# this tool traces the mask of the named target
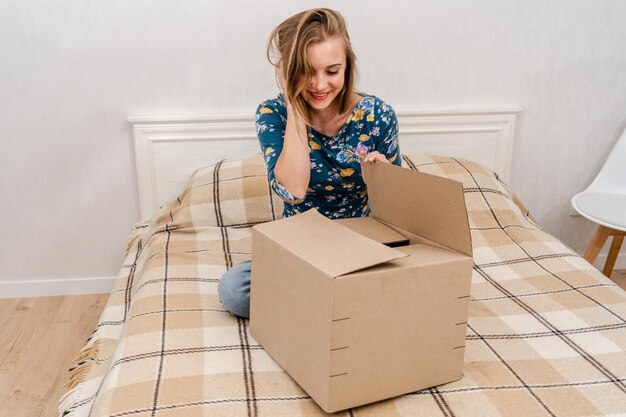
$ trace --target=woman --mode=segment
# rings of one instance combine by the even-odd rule
[[[330,218],[364,217],[370,214],[367,197],[367,190],[361,174],[362,164],[379,162],[400,165],[397,119],[392,108],[377,97],[354,92],[356,61],[342,15],[335,11],[321,8],[298,13],[277,26],[270,35],[267,52],[269,60],[276,68],[282,95],[261,103],[256,112],[257,133],[267,167],[268,179],[274,192],[284,200],[284,217],[313,209]],[[250,261],[236,265],[225,273],[219,284],[218,291],[223,306],[233,314],[244,317],[249,316]]]

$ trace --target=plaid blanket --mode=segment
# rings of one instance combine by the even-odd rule
[[[250,257],[250,226],[281,217],[282,203],[270,193],[261,156],[246,161],[226,162],[195,171],[181,195],[164,206],[151,220],[136,224],[129,239],[125,261],[100,321],[70,372],[69,390],[61,400],[60,415],[134,417],[217,416],[320,416],[325,414],[264,351],[248,333],[247,322],[224,311],[217,297],[217,284],[222,273],[234,264]],[[404,167],[458,180],[464,184],[473,244],[474,261],[463,379],[458,381],[335,414],[343,416],[581,416],[626,415],[626,297],[623,291],[554,237],[540,229],[511,191],[490,171],[470,161],[444,157],[418,156],[404,158]]]

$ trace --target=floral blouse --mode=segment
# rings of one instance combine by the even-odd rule
[[[283,95],[261,103],[256,112],[256,129],[266,164],[269,182],[274,192],[284,200],[284,218],[314,208],[320,213],[330,218],[364,217],[370,214],[368,203],[367,189],[362,177],[358,153],[362,150],[368,152],[377,151],[384,155],[391,163],[399,166],[401,161],[398,143],[398,128],[397,119],[392,108],[377,97],[365,95],[357,105],[342,128],[335,136],[330,137],[309,127],[308,133],[311,171],[309,185],[304,199],[296,198],[278,182],[274,175],[274,168],[282,149],[287,119],[286,106]]]

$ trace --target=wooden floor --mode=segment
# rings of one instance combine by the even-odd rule
[[[12,299],[0,299],[0,417],[52,417],[57,415],[57,407],[60,396],[66,391],[64,387],[68,376],[67,371],[73,360],[92,332],[105,305],[108,294]],[[611,278],[626,291],[626,270],[614,271]]]
[[[626,270],[614,270],[611,276],[611,279],[616,283],[623,289],[626,290]]]
[[[93,331],[106,302],[108,294],[93,295],[7,299],[0,299],[0,417],[56,417],[59,398],[66,391],[64,387],[68,379],[68,368]]]

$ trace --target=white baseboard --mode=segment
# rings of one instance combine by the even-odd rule
[[[114,275],[109,277],[98,277],[76,278],[24,279],[8,281],[0,280],[0,298],[18,298],[69,295],[92,294],[101,293],[108,293],[112,290],[115,279]]]
[[[597,269],[602,270],[605,264],[608,254],[606,253],[600,253],[596,260],[593,264]],[[626,254],[620,253],[617,258],[614,269],[626,269]]]

